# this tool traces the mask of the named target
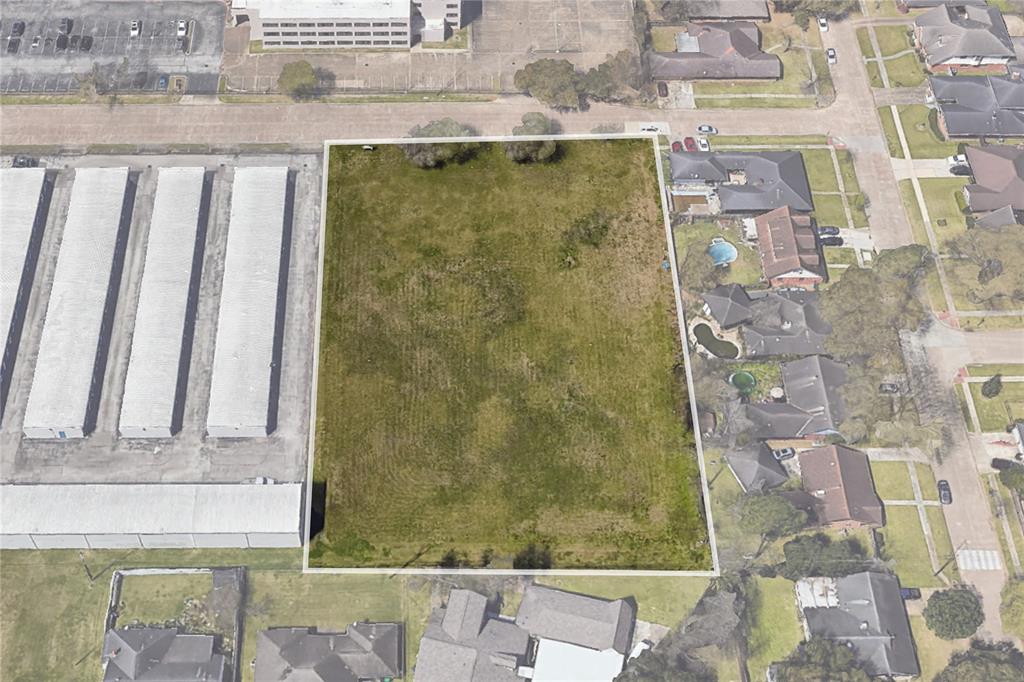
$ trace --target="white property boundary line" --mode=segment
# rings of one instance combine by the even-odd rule
[[[325,140],[323,149],[319,254],[315,315],[313,372],[311,384],[310,427],[308,446],[305,514],[303,533],[303,573],[319,574],[434,575],[484,575],[557,576],[716,577],[720,576],[720,567],[696,403],[693,399],[693,382],[675,246],[668,207],[663,165],[657,134],[614,133],[523,136],[494,136]],[[695,441],[712,564],[712,570],[697,571],[677,570],[555,569],[542,570],[474,568],[403,568],[309,567],[310,542],[308,536],[312,512],[313,471],[317,422],[317,397],[325,252],[327,194],[331,146],[386,145],[422,143],[498,142],[552,140],[605,140],[609,139],[650,139],[653,148],[666,241],[676,308],[678,330],[683,353],[688,395]]]

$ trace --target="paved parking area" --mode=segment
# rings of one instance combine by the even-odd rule
[[[102,89],[141,91],[151,91],[168,87],[172,75],[187,75],[186,87],[189,92],[216,92],[222,48],[225,5],[215,0],[189,0],[169,2],[68,0],[12,0],[4,2],[3,23],[0,29],[0,48],[4,57],[0,75],[0,93],[34,93],[78,91],[82,79],[93,76]],[[187,35],[182,39],[177,34],[178,20],[187,20]],[[132,36],[132,21],[138,22],[138,35]],[[63,20],[70,20],[70,28],[62,27]]]

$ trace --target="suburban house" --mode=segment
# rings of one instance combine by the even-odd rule
[[[897,576],[886,573],[862,572],[839,578],[814,577],[802,579],[796,583],[797,602],[800,609],[806,638],[821,637],[842,643],[849,647],[862,667],[869,675],[879,677],[917,677],[920,673],[915,647]]]
[[[903,7],[907,9],[919,9],[936,7],[942,5],[956,5],[965,6],[970,5],[979,6],[983,6],[987,4],[986,0],[896,0],[897,7]]]
[[[1011,215],[1003,215],[999,221],[1010,220],[1009,224],[1016,222],[1013,212],[1024,212],[1024,148],[1009,146],[966,147],[966,154],[971,170],[972,182],[964,187],[964,194],[971,212],[986,213],[1008,209]]]
[[[821,436],[837,434],[839,425],[845,417],[845,406],[839,391],[846,380],[846,370],[844,365],[824,356],[815,355],[781,364],[781,370],[786,402],[751,403],[746,405],[746,417],[756,425],[756,436],[762,440],[773,439],[804,438],[813,439]]]
[[[737,284],[718,285],[702,295],[704,301],[703,310],[706,314],[714,318],[722,329],[729,329],[748,322],[752,317],[752,309],[753,301],[744,288]]]
[[[259,632],[254,673],[254,682],[303,682],[307,680],[350,680],[362,682],[375,682],[403,676],[404,670],[404,626],[399,623],[387,623],[356,622],[340,633],[319,632],[314,627],[289,627],[273,628]]]
[[[798,151],[732,152],[721,152],[674,152],[670,154],[673,196],[683,197],[688,205],[707,204],[711,212],[744,213],[757,213],[787,206],[797,211],[811,212],[814,207],[808,179],[802,156]]]
[[[755,217],[755,225],[758,238],[758,248],[765,277],[772,287],[812,289],[827,280],[827,270],[811,217],[803,214],[797,214],[787,205]]]
[[[421,642],[414,671],[415,682],[515,682],[526,679],[543,682],[573,679],[611,682],[622,670],[631,645],[636,617],[636,605],[626,600],[606,600],[531,584],[526,590],[514,620],[491,612],[484,596],[470,590],[452,589],[446,605],[432,612]]]
[[[767,0],[686,0],[686,10],[689,17],[694,20],[733,19],[744,19],[756,21],[768,21],[770,17]]]
[[[703,311],[715,320],[722,329],[740,327],[747,357],[787,355],[808,355],[824,353],[824,343],[832,328],[819,314],[817,294],[813,292],[777,290],[747,292],[740,284],[719,285],[704,293]]]
[[[812,510],[819,524],[837,529],[868,527],[879,527],[884,525],[884,507],[875,490],[867,455],[861,451],[840,445],[830,445],[800,452],[798,456],[802,484],[812,503]]]
[[[183,634],[176,628],[156,628],[147,627],[110,629],[105,635],[103,647],[104,682],[140,680],[159,682],[228,682],[229,678],[225,656],[214,652],[215,639],[212,635]]]
[[[998,8],[984,5],[942,4],[921,15],[915,21],[915,42],[929,69],[934,72],[949,72],[964,71],[990,73],[1006,73],[1006,66],[1015,59],[1015,52],[1006,25]]]
[[[773,455],[770,447],[764,441],[755,445],[742,449],[730,451],[725,454],[726,461],[731,471],[744,492],[761,492],[782,485],[788,478],[786,471]]]
[[[934,76],[929,78],[932,99],[939,109],[939,127],[949,137],[1024,137],[1024,81],[1019,70],[1011,69],[1011,75],[1002,77],[965,77]]]
[[[727,79],[780,79],[782,75],[782,62],[778,56],[763,52],[760,47],[760,31],[753,22],[698,23],[688,22],[685,32],[676,33],[676,52],[656,52],[648,55],[652,78],[670,80]]]

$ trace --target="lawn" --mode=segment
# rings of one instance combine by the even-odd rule
[[[959,236],[966,231],[966,219],[961,209],[963,187],[967,184],[967,179],[958,177],[952,178],[928,178],[919,180],[931,222],[940,250],[944,251],[946,242]]]
[[[813,194],[814,207],[814,215],[819,225],[832,225],[844,228],[848,227],[846,214],[844,209],[841,195],[837,194],[828,195],[818,194]]]
[[[936,480],[932,466],[919,462],[914,465],[923,499],[927,501],[938,501],[938,492],[936,486]]]
[[[941,587],[945,585],[933,573],[917,509],[913,507],[893,506],[886,506],[886,526],[879,531],[885,540],[882,550],[883,559],[894,561],[894,569],[904,586],[923,587]]]
[[[843,247],[825,247],[824,250],[826,261],[829,266],[838,265],[857,265],[857,260],[855,250],[851,248]]]
[[[944,514],[941,507],[930,506],[926,508],[926,515],[931,531],[939,565],[944,567],[943,574],[953,582],[960,582],[960,577],[955,559],[954,550],[945,520]]]
[[[988,317],[980,317],[960,318],[959,323],[962,329],[971,330],[1024,329],[1024,316],[990,316]]]
[[[958,143],[945,141],[937,130],[937,111],[922,104],[897,106],[912,158],[944,158],[957,153]]]
[[[708,578],[667,576],[663,577],[615,576],[600,577],[594,576],[546,576],[538,579],[539,583],[565,590],[608,599],[633,597],[637,603],[638,619],[674,628],[689,615],[707,588],[709,582]]]
[[[810,186],[812,192],[839,192],[839,185],[830,149],[805,149],[800,151],[807,173]]]
[[[871,59],[875,58],[876,54],[871,43],[869,29],[866,27],[861,27],[856,29],[856,35],[861,54],[864,58]]]
[[[876,491],[883,501],[894,500],[914,500],[914,495],[912,485],[906,462],[898,461],[871,461],[870,467]]]
[[[945,640],[938,637],[927,627],[924,617],[915,615],[909,618],[921,670],[920,680],[933,680],[937,674],[945,668],[951,655],[956,652],[967,648],[967,640]]]
[[[741,108],[750,109],[793,108],[816,108],[816,101],[813,96],[777,98],[751,96],[745,97],[733,98],[698,96],[695,100],[696,108],[700,110]]]
[[[739,231],[729,227],[721,227],[714,223],[679,224],[673,231],[678,263],[683,263],[691,249],[705,251],[715,237],[719,237],[727,240],[736,246],[738,253],[737,260],[730,264],[722,276],[722,284],[735,283],[743,285],[751,285],[759,283],[763,275],[759,254],[756,247],[741,242]],[[687,273],[683,272],[681,278],[683,287],[693,288],[693,283],[687,279]]]
[[[212,589],[212,576],[209,572],[199,574],[176,574],[153,576],[130,575],[123,577],[120,600],[123,605],[118,614],[118,625],[123,626],[133,622],[144,624],[158,624],[178,619],[182,614],[187,599],[205,600]]]
[[[1005,363],[1001,364],[970,364],[966,367],[968,375],[972,377],[979,377],[988,378],[997,373],[1006,376],[1024,376],[1024,364],[1020,363]]]
[[[675,37],[678,32],[685,31],[685,26],[672,26],[660,25],[660,26],[650,26],[651,38],[651,46],[654,51],[659,52],[676,52],[676,44]]]
[[[852,153],[847,150],[836,150],[836,153],[844,186],[846,192],[855,194],[860,193],[860,186],[856,175],[856,171]]]
[[[914,238],[915,242],[925,246],[929,246],[929,242],[928,237],[921,214],[920,208],[913,187],[912,180],[908,179],[898,181],[899,189],[904,206],[906,210]]]
[[[878,107],[878,112],[890,157],[901,159],[905,157],[895,124],[890,106]]]
[[[891,87],[915,87],[924,83],[926,74],[916,54],[905,54],[897,58],[885,60],[885,66]]]
[[[983,432],[1001,432],[1016,419],[1024,419],[1024,382],[1003,382],[1001,393],[993,398],[986,398],[981,393],[982,383],[969,383],[971,393]]]
[[[1020,638],[1024,637],[1024,581],[1018,579],[1008,581],[1002,591],[1001,617],[1004,628],[1006,632]]]
[[[767,669],[771,663],[787,657],[802,641],[803,635],[795,600],[794,584],[785,578],[755,578],[751,580],[752,587],[748,594],[748,608],[750,627],[748,646],[748,670],[752,679],[763,680]]]
[[[909,32],[910,28],[909,25],[883,25],[875,27],[875,34],[883,57],[890,57],[913,48]]]
[[[663,270],[666,248],[653,146],[646,140],[562,141],[556,162],[520,165],[508,160],[500,143],[484,143],[472,160],[426,171],[411,164],[397,146],[383,145],[370,155],[355,145],[331,148],[327,193],[314,478],[326,482],[326,523],[311,549],[311,564],[332,566],[436,566],[443,560],[479,566],[485,550],[492,550],[494,567],[508,567],[527,546],[549,547],[554,568],[708,569],[710,560],[693,438],[686,425],[685,381],[677,370],[680,350],[670,271]]]

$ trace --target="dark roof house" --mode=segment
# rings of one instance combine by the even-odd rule
[[[949,137],[969,137],[992,136],[1016,137],[1024,136],[1024,81],[1019,76],[1001,77],[964,77],[934,76],[929,78],[931,90],[940,112],[941,125]]]
[[[755,217],[755,225],[758,237],[758,248],[765,277],[773,287],[793,287],[809,289],[827,280],[827,271],[824,258],[821,252],[811,218],[807,215],[795,214],[788,205]]]
[[[692,19],[698,20],[719,19],[744,19],[766,21],[770,18],[767,0],[687,0],[686,5],[687,14]]]
[[[802,589],[798,582],[798,599],[801,592],[813,588],[816,594],[810,599],[801,599],[803,614],[811,636],[827,638],[848,645],[866,672],[873,676],[910,677],[920,674],[913,638],[901,594],[898,578],[887,573],[863,572],[836,579],[811,579],[815,587]],[[808,606],[807,601],[820,604]]]
[[[798,456],[803,487],[813,500],[813,510],[819,524],[840,528],[848,528],[865,526],[876,527],[884,525],[884,514],[883,505],[876,492],[867,456],[861,451],[839,445],[830,445],[800,452]]]
[[[652,78],[689,80],[704,79],[778,79],[782,77],[782,62],[778,56],[763,52],[760,47],[760,32],[757,26],[751,22],[699,23],[688,22],[685,31],[676,35],[676,52],[656,52],[648,55]]]
[[[744,492],[754,492],[767,490],[783,484],[789,478],[785,470],[772,454],[771,449],[767,444],[762,442],[754,446],[738,450],[727,452],[725,456],[728,465]]]
[[[1014,59],[1015,53],[1006,25],[998,8],[985,5],[942,4],[924,13],[915,20],[915,34],[917,42],[929,67],[959,67],[1005,65]]]
[[[967,147],[966,152],[974,182],[965,186],[964,191],[970,210],[976,212],[985,212],[997,210],[1007,206],[1016,211],[1024,211],[1024,149],[1011,146]]]
[[[1018,217],[1018,212],[1015,212],[1011,206],[1007,205],[1000,208],[977,217],[973,224],[977,227],[988,228],[990,229],[1022,224],[1022,219]]]
[[[600,651],[610,649],[622,654],[629,653],[636,616],[635,606],[626,600],[618,599],[612,601],[537,585],[530,585],[525,591],[516,616],[516,624],[535,637],[569,643]]]
[[[125,628],[108,630],[103,643],[104,682],[144,680],[148,682],[228,682],[225,656],[214,652],[215,637],[208,635],[183,634],[176,628],[148,628]]]
[[[767,295],[755,299],[751,308],[751,317],[744,325],[741,332],[745,348],[745,356],[756,357],[786,355],[811,355],[825,352],[825,340],[833,328],[821,317],[818,307],[818,295],[812,292],[792,291],[770,291]]]
[[[787,402],[750,403],[746,407],[746,416],[758,426],[756,436],[762,439],[783,438],[801,438],[838,433],[839,425],[845,417],[845,409],[840,390],[846,379],[845,366],[824,356],[815,355],[782,364],[781,371]]]
[[[910,9],[929,8],[949,4],[965,6],[970,5],[983,6],[987,4],[986,0],[897,0],[897,4],[902,4]]]
[[[317,632],[316,628],[300,627],[274,628],[260,632],[257,647],[254,675],[255,682],[304,682],[311,681],[363,682],[401,677],[404,671],[403,624],[358,622],[351,625],[342,633]]]
[[[752,316],[752,300],[743,287],[737,284],[727,284],[718,286],[702,294],[705,312],[713,317],[722,328],[728,329],[749,321]]]
[[[678,187],[705,186],[718,192],[722,212],[753,213],[788,206],[797,211],[811,212],[814,208],[808,179],[802,156],[799,152],[786,151],[768,152],[686,152],[670,153],[670,160],[673,185]]]

